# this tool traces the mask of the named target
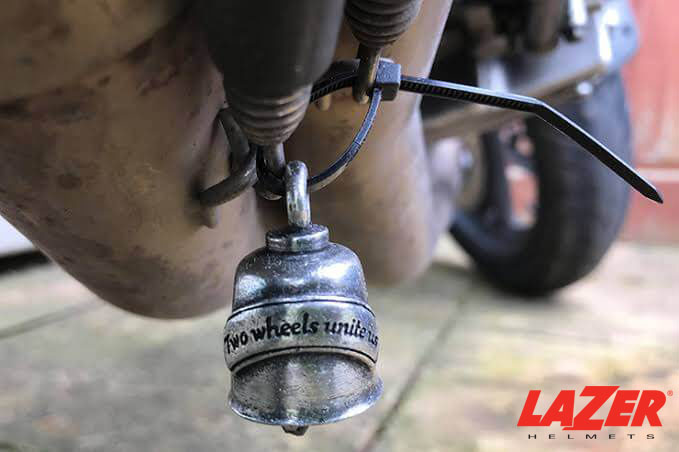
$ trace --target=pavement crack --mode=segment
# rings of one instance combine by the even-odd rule
[[[455,307],[440,327],[435,335],[419,356],[391,407],[381,420],[376,428],[363,446],[358,449],[359,452],[370,452],[374,450],[401,410],[405,403],[409,400],[412,393],[426,368],[435,361],[438,356],[437,351],[441,344],[445,343],[455,326],[461,314],[466,301],[473,292],[476,287],[475,283],[471,283],[459,293],[457,302]]]
[[[55,311],[23,321],[13,325],[0,329],[0,340],[16,336],[33,331],[39,328],[61,321],[82,315],[102,305],[101,303],[91,302],[85,302],[65,307]]]

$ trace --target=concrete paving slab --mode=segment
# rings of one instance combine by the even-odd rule
[[[679,384],[679,349],[676,295],[679,273],[675,266],[679,261],[679,249],[618,245],[592,277],[548,299],[522,300],[479,286],[460,311],[457,326],[451,333],[384,434],[377,449],[381,451],[451,451],[638,450],[679,450],[679,398],[671,396],[662,412],[663,427],[615,428],[599,432],[598,439],[585,439],[585,432],[571,432],[572,440],[557,426],[546,428],[518,428],[516,424],[529,389],[541,389],[544,393],[536,411],[543,414],[560,389],[574,389],[579,392],[585,385],[618,385],[628,389],[653,389],[675,392]],[[528,434],[538,434],[538,439],[528,439]],[[654,434],[655,440],[646,439],[646,434]],[[548,438],[551,432],[557,436],[553,441]],[[617,439],[609,439],[608,434],[615,434]]]
[[[18,325],[28,322],[30,324],[43,317],[49,318],[62,312],[62,316],[80,310],[76,307],[86,303],[99,303],[97,297],[55,265],[44,264],[17,271],[5,270],[0,276],[0,337],[15,333]]]
[[[377,406],[364,415],[339,424],[311,429],[304,438],[292,437],[275,428],[253,424],[239,419],[225,407],[229,382],[221,348],[225,310],[199,320],[163,321],[140,318],[106,305],[85,314],[0,340],[0,441],[6,448],[21,447],[52,451],[97,450],[107,451],[268,450],[284,451],[359,450],[370,440],[381,421],[391,410],[420,355],[455,311],[460,293],[469,284],[464,273],[454,269],[437,267],[417,282],[396,290],[371,290],[371,302],[378,316],[382,345],[379,366],[385,385],[385,394]],[[21,280],[0,279],[0,295],[9,287],[15,299],[9,308],[14,319],[25,319],[42,309],[30,305],[50,300],[51,294],[72,291],[75,299],[87,299],[67,276],[51,267],[20,276]]]
[[[417,282],[393,290],[373,289],[370,297],[381,326],[380,370],[387,389],[381,402],[366,414],[340,424],[314,428],[302,439],[284,435],[277,429],[241,421],[225,407],[228,379],[220,348],[225,310],[202,319],[170,322],[140,318],[95,301],[96,309],[0,339],[0,450],[144,450],[344,450],[417,451],[502,450],[676,450],[679,443],[679,399],[670,397],[661,414],[665,427],[604,430],[596,440],[584,439],[584,432],[572,434],[573,441],[558,427],[529,431],[515,426],[529,388],[544,390],[536,411],[543,412],[560,389],[580,389],[587,384],[613,384],[634,389],[677,390],[679,379],[678,305],[674,302],[679,283],[679,248],[618,245],[594,276],[548,299],[524,300],[495,291],[480,282],[459,250],[444,242],[440,262]],[[0,318],[5,319],[4,330],[51,315],[53,309],[90,304],[92,296],[59,270],[49,267],[0,279],[0,294],[11,294],[12,303],[0,304]],[[644,439],[650,432],[656,439]]]

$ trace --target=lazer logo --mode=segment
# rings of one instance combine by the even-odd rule
[[[601,430],[603,426],[610,427],[641,427],[646,419],[652,427],[658,427],[662,426],[657,412],[666,404],[666,396],[664,392],[656,390],[618,390],[620,386],[585,386],[579,397],[593,397],[576,415],[575,411],[575,390],[561,390],[544,415],[536,414],[535,411],[541,392],[540,390],[530,390],[518,422],[517,427],[547,427],[556,422],[566,430]],[[597,411],[615,394],[608,413],[604,419],[593,418]]]

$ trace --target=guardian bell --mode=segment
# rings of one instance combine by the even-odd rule
[[[355,253],[343,246],[329,241],[328,229],[324,226],[311,224],[308,195],[306,190],[307,170],[302,162],[290,162],[286,169],[286,185],[289,226],[281,230],[267,232],[266,246],[253,252],[242,260],[236,271],[232,312],[226,323],[224,334],[224,352],[227,365],[231,372],[230,405],[237,414],[252,421],[283,426],[285,432],[302,435],[309,425],[330,423],[361,413],[376,402],[382,391],[382,383],[375,370],[378,353],[379,338],[374,314],[367,302],[367,292],[361,263]]]

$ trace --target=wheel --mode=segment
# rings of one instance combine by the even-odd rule
[[[481,272],[497,285],[508,290],[528,295],[540,295],[563,287],[585,276],[595,268],[617,236],[626,214],[629,196],[628,186],[599,162],[576,144],[538,119],[530,118],[519,128],[491,132],[482,136],[479,155],[483,178],[482,193],[475,204],[461,209],[450,232],[472,258]],[[630,124],[622,80],[618,72],[606,77],[595,85],[591,94],[560,106],[560,110],[604,143],[620,157],[629,162],[632,156]],[[517,213],[520,203],[512,195],[516,190],[509,179],[516,180],[516,173],[533,175],[534,198],[528,215]],[[523,182],[524,189],[518,191],[524,197],[530,183]]]

